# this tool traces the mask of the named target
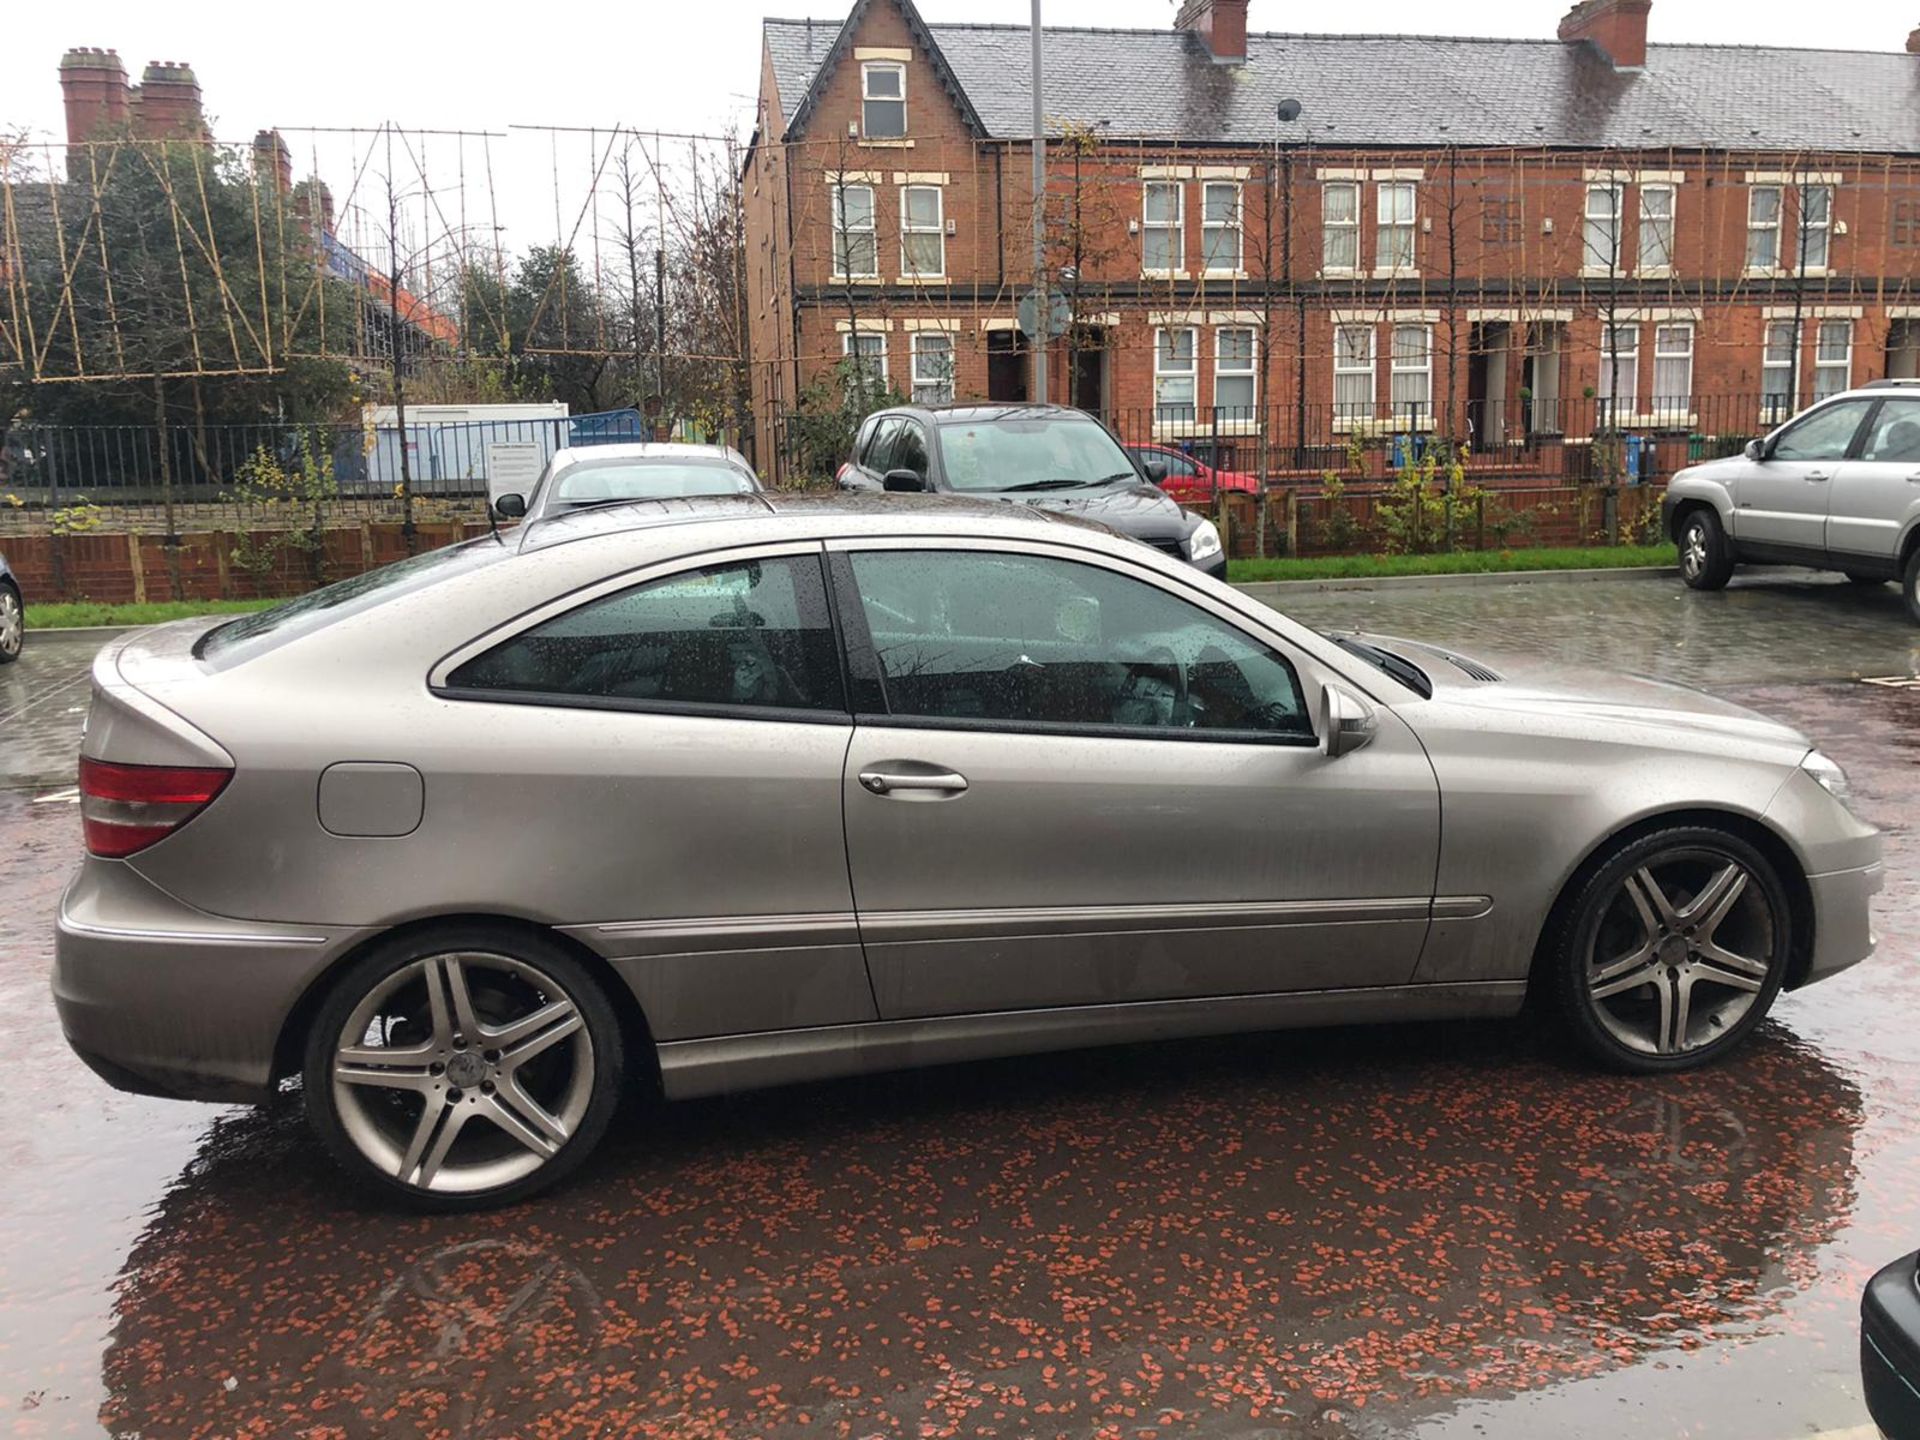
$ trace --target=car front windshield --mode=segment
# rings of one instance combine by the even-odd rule
[[[619,501],[682,498],[710,495],[750,493],[756,488],[750,476],[726,459],[680,458],[626,459],[579,463],[559,472],[551,502],[554,507],[575,507]]]
[[[977,419],[948,421],[941,426],[940,437],[945,477],[953,490],[970,493],[1099,485],[1138,478],[1131,461],[1109,432],[1090,418],[1042,416],[996,418],[990,414]]]

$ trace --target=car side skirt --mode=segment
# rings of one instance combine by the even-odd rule
[[[667,1042],[657,1046],[663,1088],[669,1098],[680,1099],[846,1076],[1103,1045],[1252,1031],[1393,1021],[1508,1017],[1519,1013],[1526,994],[1525,980],[1379,987],[1047,1009],[876,1022]]]

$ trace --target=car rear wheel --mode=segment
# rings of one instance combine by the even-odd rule
[[[1567,912],[1549,956],[1556,1005],[1572,1034],[1593,1057],[1613,1068],[1649,1074],[1688,1069],[1713,1061],[1732,1049],[1764,1018],[1781,986],[1792,950],[1792,916],[1781,882],[1765,855],[1737,836],[1703,826],[1668,829],[1615,845],[1594,864]]]
[[[1698,590],[1716,590],[1724,587],[1733,574],[1734,562],[1731,547],[1715,511],[1702,507],[1688,512],[1681,521],[1678,538],[1680,568],[1684,584]]]
[[[303,1071],[308,1118],[331,1153],[360,1181],[420,1209],[455,1210],[512,1202],[556,1182],[578,1166],[601,1139],[618,1104],[623,1064],[621,1025],[599,983],[579,960],[549,938],[504,927],[464,925],[397,938],[378,947],[344,974],[325,999],[309,1033]]]
[[[24,641],[24,616],[22,603],[19,594],[10,584],[0,583],[0,664],[9,663],[18,658],[22,650]]]
[[[1920,546],[1907,559],[1902,578],[1902,593],[1910,619],[1920,625]]]

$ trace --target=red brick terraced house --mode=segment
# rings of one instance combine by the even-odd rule
[[[1465,445],[1475,464],[1591,476],[1596,432],[1636,433],[1663,467],[1732,445],[1839,387],[1920,370],[1920,30],[1896,53],[1648,43],[1649,0],[1581,0],[1550,40],[1248,33],[1248,0],[1185,0],[1170,30],[1046,30],[1047,270],[1066,324],[1049,346],[1050,397],[1103,413],[1130,439],[1202,448],[1232,468],[1310,475],[1333,457],[1437,432]],[[1031,285],[1030,38],[1025,27],[926,23],[910,0],[857,0],[843,22],[766,20],[756,128],[742,171],[753,405],[760,466],[778,478],[794,469],[787,420],[807,389],[852,356],[866,376],[920,399],[1028,399],[1032,365],[1017,306]]]

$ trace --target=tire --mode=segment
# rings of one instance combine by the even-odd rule
[[[1685,512],[1679,524],[1677,538],[1682,579],[1687,586],[1696,590],[1711,591],[1723,588],[1731,578],[1735,565],[1732,549],[1716,513],[1710,508],[1702,506]]]
[[[1863,587],[1880,587],[1887,581],[1885,576],[1856,571],[1844,571],[1845,578],[1850,584]]]
[[[588,968],[555,940],[531,929],[474,922],[409,933],[379,943],[335,981],[315,1016],[305,1041],[303,1075],[307,1117],[326,1149],[358,1183],[385,1198],[425,1212],[470,1210],[511,1203],[559,1182],[584,1162],[603,1137],[621,1097],[625,1060],[622,1026],[602,986]],[[376,1030],[385,1043],[364,1044]]]
[[[1794,945],[1792,909],[1779,876],[1765,854],[1737,835],[1706,826],[1675,826],[1608,846],[1584,869],[1544,957],[1552,1001],[1566,1029],[1588,1055],[1606,1067],[1632,1073],[1667,1073],[1705,1066],[1735,1049],[1765,1017],[1783,983]],[[1657,894],[1645,888],[1650,874]]]
[[[1900,587],[1909,617],[1915,624],[1920,624],[1920,545],[1907,558]]]
[[[0,664],[11,663],[20,656],[24,644],[24,608],[18,591],[10,583],[0,582]]]

